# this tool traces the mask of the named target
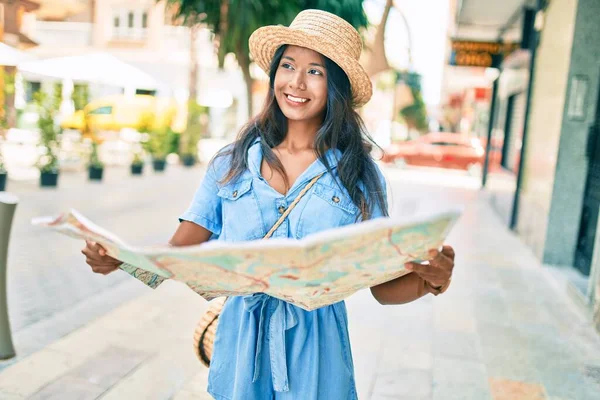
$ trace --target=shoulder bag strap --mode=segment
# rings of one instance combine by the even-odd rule
[[[302,190],[295,199],[285,211],[278,220],[264,237],[263,239],[269,239],[272,235],[283,222],[302,198],[312,187],[325,173],[325,171],[319,175],[313,178]]]

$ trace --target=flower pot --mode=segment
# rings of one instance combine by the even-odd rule
[[[164,159],[156,159],[152,161],[152,163],[154,171],[159,172],[161,172],[165,170],[166,164],[166,160]]]
[[[7,178],[7,173],[5,172],[0,172],[0,191],[5,191],[6,184]]]
[[[56,187],[58,182],[58,177],[59,173],[57,172],[41,172],[40,177],[40,186],[45,187]]]
[[[182,164],[187,167],[190,167],[195,165],[196,164],[196,160],[195,156],[190,154],[186,154],[181,157]]]
[[[131,164],[130,168],[131,170],[131,174],[134,175],[142,175],[143,171],[144,164]]]
[[[88,172],[89,180],[101,181],[103,176],[103,173],[104,167],[91,166],[88,168]]]

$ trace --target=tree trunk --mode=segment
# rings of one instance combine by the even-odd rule
[[[198,65],[196,48],[197,42],[197,36],[199,28],[199,25],[195,24],[190,27],[190,44],[189,53],[190,57],[189,62],[190,69],[189,84],[189,96],[188,101],[191,100],[196,101],[197,97]]]
[[[253,104],[252,93],[253,79],[250,73],[250,62],[248,54],[240,50],[236,51],[236,57],[239,64],[242,70],[246,86],[247,100],[247,106],[248,118],[253,118]]]
[[[378,26],[372,47],[372,49],[366,69],[368,75],[372,77],[378,73],[390,69],[386,56],[384,43],[385,35],[385,30],[391,7],[393,6],[393,0],[387,0],[381,20]]]
[[[186,128],[180,135],[179,148],[179,154],[182,155],[187,154],[189,151],[190,134],[187,129],[191,124],[191,120],[192,114],[190,109],[192,102],[197,102],[197,97],[198,93],[197,89],[198,83],[198,72],[199,66],[198,66],[196,46],[197,44],[197,37],[199,29],[199,24],[192,24],[190,28],[189,69],[189,81],[188,92],[187,111],[188,109]]]
[[[222,0],[220,7],[220,21],[218,29],[219,35],[218,64],[220,68],[223,68],[225,55],[226,55],[227,51],[226,47],[224,43],[226,36],[227,38],[228,30],[229,4],[229,0]]]
[[[5,116],[7,123],[8,127],[16,127],[16,118],[15,95],[15,83],[16,67],[12,66],[5,66],[4,95],[4,103],[6,115]]]

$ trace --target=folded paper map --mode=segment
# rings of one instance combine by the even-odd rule
[[[149,247],[130,246],[111,233],[93,223],[76,211],[72,210],[57,217],[35,218],[32,224],[47,227],[75,238],[97,242],[104,247],[109,255],[126,263],[121,268],[135,276],[135,269],[160,280],[168,278],[180,281],[205,298],[210,299],[225,295],[244,295],[261,292],[286,301],[310,311],[340,301],[359,290],[385,282],[409,273],[404,267],[404,262],[427,259],[428,249],[440,248],[452,227],[460,215],[460,211],[455,210],[419,218],[403,219],[383,218],[329,230],[308,236],[301,240],[277,238],[266,240],[239,242],[210,241],[204,244],[184,247],[157,246]]]

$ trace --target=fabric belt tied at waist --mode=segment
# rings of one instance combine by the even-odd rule
[[[262,293],[244,297],[244,306],[245,310],[253,315],[255,310],[259,310],[258,330],[255,356],[253,382],[258,380],[260,373],[260,367],[262,351],[262,347],[265,339],[265,330],[268,329],[268,336],[270,356],[271,372],[274,390],[278,392],[285,392],[289,391],[287,368],[285,336],[285,331],[292,328],[297,325],[298,321],[296,313],[292,305],[288,303]]]

